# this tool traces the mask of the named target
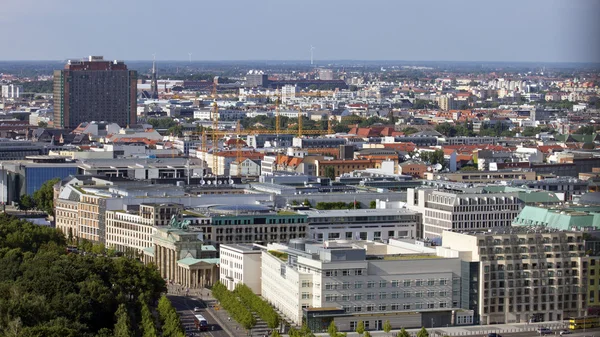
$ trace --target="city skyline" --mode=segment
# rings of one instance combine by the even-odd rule
[[[61,6],[27,1],[7,0],[0,15],[0,25],[19,25],[19,38],[7,33],[0,37],[0,43],[19,48],[6,48],[0,56],[0,60],[61,60],[88,55],[105,55],[108,59],[149,60],[155,53],[157,60],[188,61],[191,53],[193,61],[217,61],[282,60],[310,62],[312,45],[315,63],[339,60],[375,60],[499,62],[587,63],[600,61],[600,40],[596,38],[599,29],[593,17],[600,9],[599,1],[529,1],[522,3],[512,0],[496,3],[467,0],[448,2],[431,0],[414,3],[382,1],[367,6],[355,1],[284,3],[269,1],[256,2],[198,3],[183,0],[176,5],[161,3],[148,4],[138,1],[126,2],[80,3],[70,0],[63,0]],[[48,34],[56,38],[40,39]],[[19,24],[27,17],[27,25]]]

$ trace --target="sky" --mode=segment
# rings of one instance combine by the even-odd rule
[[[150,60],[155,53],[157,60],[188,60],[190,52],[194,61],[221,60],[310,60],[310,45],[314,46],[315,62],[330,60],[477,61],[534,62],[600,62],[600,0],[283,0],[178,0],[174,1],[136,0],[0,0],[0,60],[62,60],[90,55],[103,55],[108,59],[133,60]]]

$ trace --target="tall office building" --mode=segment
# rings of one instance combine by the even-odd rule
[[[100,56],[90,56],[88,60],[75,61],[69,60],[64,69],[54,71],[54,125],[58,128],[73,128],[83,122],[98,121],[106,121],[124,126],[136,123],[137,71],[128,70],[123,61],[106,61]]]
[[[334,80],[334,75],[332,70],[330,69],[319,69],[319,79],[322,80],[327,80],[329,81]]]

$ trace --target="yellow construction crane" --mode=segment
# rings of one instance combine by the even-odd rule
[[[237,170],[236,174],[238,177],[241,176],[242,166],[242,143],[241,134],[242,134],[240,121],[238,119],[237,123],[236,128],[237,139],[236,137],[236,154],[237,166]]]

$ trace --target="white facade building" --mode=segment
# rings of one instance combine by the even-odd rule
[[[421,223],[421,214],[405,209],[353,209],[349,210],[307,210],[299,211],[299,213],[308,215],[308,237],[314,240],[323,241],[339,239],[354,240],[386,241],[391,238],[415,238],[419,237],[419,227]]]
[[[251,245],[241,244],[223,244],[219,246],[220,256],[220,282],[226,286],[228,290],[233,291],[238,284],[245,284],[256,294],[261,295],[261,284],[259,272],[261,268],[261,250],[257,247]]]
[[[462,191],[445,191],[436,189],[424,188],[415,189],[410,187],[407,191],[407,208],[421,213],[423,226],[422,237],[432,239],[440,239],[444,230],[452,230],[479,231],[497,227],[510,227],[512,221],[520,212],[522,205],[518,198],[517,193],[483,193],[478,189],[470,189],[466,188]]]
[[[293,323],[300,324],[307,310],[324,310],[337,311],[333,318],[340,331],[354,331],[359,321],[363,321],[367,330],[381,330],[385,320],[389,320],[393,328],[430,326],[435,316],[434,326],[452,324],[451,311],[460,305],[461,263],[458,257],[446,258],[423,254],[404,259],[395,249],[399,249],[384,244],[359,241],[355,242],[343,240],[316,244],[302,243],[291,243],[295,248],[279,244],[269,244],[262,253],[262,296]],[[309,320],[308,325],[314,331],[326,331],[326,326],[315,326]],[[396,259],[385,259],[385,255],[394,255]]]
[[[5,85],[1,86],[2,99],[3,98],[19,98],[23,92],[23,87],[19,85],[11,84],[7,84],[9,85]]]

